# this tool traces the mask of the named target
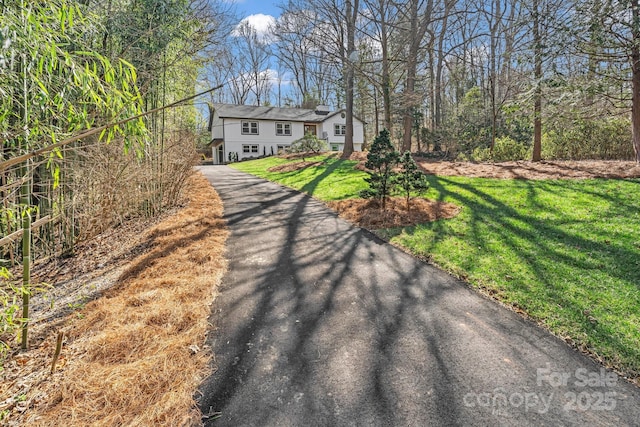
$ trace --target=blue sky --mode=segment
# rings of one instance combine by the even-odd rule
[[[280,9],[276,5],[281,2],[274,0],[237,0],[236,3],[238,11],[242,17],[258,14],[270,15],[276,17],[280,16]]]
[[[236,15],[240,21],[246,21],[249,25],[255,29],[259,38],[266,36],[278,17],[279,17],[282,10],[276,5],[286,3],[286,0],[221,0],[233,4],[236,11]],[[263,72],[267,75],[272,85],[269,101],[274,105],[280,105],[279,101],[283,100],[287,97],[293,97],[292,91],[293,91],[290,73],[276,69],[277,60],[274,56],[268,64],[265,64]],[[263,38],[264,41],[270,42],[269,39]],[[253,102],[250,98],[247,102]]]
[[[270,27],[275,24],[275,20],[280,14],[280,10],[277,4],[282,3],[282,0],[226,0],[231,2],[235,5],[238,16],[242,21],[247,21],[257,32],[259,36],[265,35]]]

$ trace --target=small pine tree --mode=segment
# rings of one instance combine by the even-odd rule
[[[407,211],[410,211],[410,201],[412,193],[419,195],[423,194],[429,187],[426,175],[421,171],[419,169],[410,152],[406,151],[401,157],[399,162],[401,167],[401,171],[397,175],[395,180],[399,190],[406,200]]]
[[[386,207],[386,199],[391,193],[394,187],[395,174],[392,169],[397,165],[400,155],[391,142],[388,130],[384,129],[380,133],[374,140],[367,157],[365,167],[370,170],[369,177],[365,179],[369,184],[369,188],[360,193],[361,197],[368,198],[374,198],[380,201],[384,210]]]

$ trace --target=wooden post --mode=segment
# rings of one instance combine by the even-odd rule
[[[61,352],[64,333],[63,331],[59,331],[57,336],[55,352],[52,360],[51,369],[51,373],[52,375],[55,371],[56,364],[59,358]]]

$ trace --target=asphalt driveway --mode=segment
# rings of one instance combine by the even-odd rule
[[[223,199],[230,235],[228,242],[229,269],[213,307],[209,342],[215,355],[215,373],[202,385],[200,403],[206,426],[544,426],[640,426],[640,390],[590,360],[529,321],[483,297],[449,275],[406,254],[369,233],[342,220],[321,203],[305,195],[224,166],[200,167]]]

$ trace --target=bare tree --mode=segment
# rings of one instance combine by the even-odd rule
[[[629,58],[631,63],[632,75],[632,141],[636,158],[636,162],[640,164],[640,6],[637,1],[632,1],[631,6],[632,17],[631,24],[631,46]]]
[[[235,33],[237,40],[237,55],[234,59],[245,65],[246,69],[240,72],[248,75],[249,87],[250,92],[254,95],[255,104],[259,106],[265,101],[268,101],[270,89],[270,77],[268,71],[270,62],[271,54],[268,43],[259,37],[257,32],[248,21],[242,21],[236,28]],[[241,80],[248,80],[243,76],[237,76]]]
[[[435,127],[438,128],[442,125],[443,107],[443,74],[444,62],[446,53],[444,44],[448,29],[449,20],[451,11],[455,3],[453,0],[445,0],[444,13],[442,17],[438,40],[437,51],[437,61],[435,65],[434,88],[434,105],[433,106],[435,122]],[[440,147],[436,145],[436,150]]]
[[[591,91],[610,99],[612,104],[630,109],[631,127],[631,139],[636,162],[640,163],[640,5],[637,1],[623,2],[611,0],[589,0],[581,2],[576,1],[572,4],[576,11],[571,21],[569,30],[576,43],[572,43],[576,49],[575,54],[587,57],[589,72],[593,80],[585,82]],[[614,87],[618,90],[613,94],[610,87]]]
[[[395,89],[392,83],[393,64],[398,58],[400,49],[391,50],[398,47],[398,45],[394,46],[391,41],[396,31],[396,27],[394,23],[397,17],[398,10],[395,2],[391,0],[365,0],[365,6],[373,12],[370,17],[373,30],[367,34],[369,38],[379,45],[380,53],[379,61],[380,65],[380,75],[371,77],[377,81],[382,97],[384,120],[383,118],[384,127],[389,130],[390,135],[393,135],[392,104],[392,94]]]
[[[534,133],[532,161],[541,161],[542,120],[541,116],[542,102],[542,42],[540,30],[540,11],[539,0],[533,0],[533,28],[534,72]]]
[[[357,62],[356,41],[357,26],[360,13],[360,0],[300,0],[296,2],[290,0],[283,13],[307,17],[311,30],[302,40],[309,41],[308,53],[320,61],[315,63],[322,66],[317,69],[325,71],[332,69],[339,70],[341,78],[333,81],[334,85],[341,81],[341,90],[336,92],[337,103],[344,99],[346,114],[346,123],[345,140],[343,155],[348,157],[353,151],[353,102],[355,63]]]
[[[408,25],[405,29],[405,37],[404,39],[408,46],[406,64],[405,85],[403,95],[404,110],[403,115],[403,136],[402,151],[407,151],[411,149],[411,141],[414,118],[414,112],[420,103],[419,95],[415,93],[418,62],[418,56],[423,45],[423,41],[429,25],[432,23],[433,15],[434,0],[410,0],[408,3],[408,10],[406,16]]]
[[[596,93],[618,94],[615,102],[611,96],[612,109],[627,104],[632,111],[634,123],[634,147],[640,152],[640,54],[636,38],[640,37],[638,7],[613,0],[593,0],[555,3],[547,0],[410,0],[403,2],[388,0],[290,0],[280,21],[279,52],[297,84],[301,105],[330,99],[336,106],[347,106],[349,120],[355,107],[360,114],[370,114],[378,129],[381,115],[383,127],[391,129],[402,120],[401,149],[411,149],[412,130],[417,128],[415,120],[423,111],[428,113],[427,125],[434,131],[432,142],[437,145],[441,136],[469,155],[477,148],[492,148],[499,137],[506,137],[527,148],[533,140],[533,158],[538,161],[542,154],[542,133],[550,117],[559,123],[555,114],[564,110],[567,118],[575,109],[575,92],[590,93],[584,106],[593,113],[604,102],[592,96]],[[567,22],[572,24],[566,33],[557,31]],[[580,59],[581,50],[588,53],[588,62]],[[354,85],[360,95],[354,106]],[[570,39],[578,51],[567,50]],[[605,68],[609,74],[606,80],[603,74]]]
[[[313,33],[312,21],[308,18],[309,11],[293,9],[283,13],[275,24],[272,31],[275,39],[277,48],[275,53],[279,60],[285,68],[291,72],[301,99],[304,100],[312,97],[311,90],[312,85],[311,81],[312,65],[314,54],[311,41],[309,39],[309,35]]]
[[[249,64],[245,57],[240,55],[235,55],[230,51],[227,56],[220,65],[221,66],[231,70],[232,75],[228,81],[229,89],[233,103],[242,105],[247,103],[252,89],[253,83],[249,69]]]
[[[343,151],[343,158],[349,158],[354,151],[353,138],[354,88],[354,63],[356,59],[355,41],[356,23],[359,6],[359,0],[345,0],[345,6],[347,39],[345,69],[346,115],[346,129],[344,146]]]

